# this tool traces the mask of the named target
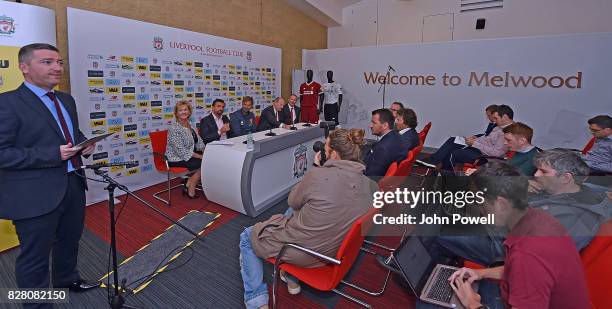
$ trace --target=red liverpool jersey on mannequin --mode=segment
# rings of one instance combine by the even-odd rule
[[[301,122],[316,123],[319,119],[318,110],[319,101],[319,97],[321,90],[321,85],[316,82],[312,81],[309,83],[301,83],[299,92],[301,99],[301,116],[300,118]]]

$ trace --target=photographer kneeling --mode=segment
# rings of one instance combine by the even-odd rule
[[[263,259],[275,257],[286,243],[292,243],[334,257],[346,234],[355,220],[365,214],[371,206],[371,191],[375,186],[363,173],[365,167],[360,161],[361,154],[360,146],[363,142],[365,132],[360,129],[338,129],[331,132],[326,140],[324,149],[327,160],[321,167],[315,168],[306,173],[304,177],[291,191],[288,198],[289,207],[286,213],[274,215],[267,220],[245,229],[240,236],[240,260],[241,272],[244,285],[244,300],[247,308],[268,308],[268,289],[263,280]],[[324,265],[320,260],[291,248],[281,257],[284,262],[304,267],[318,267]],[[287,283],[290,294],[296,294],[300,292],[299,282],[281,271],[281,279]],[[315,157],[315,163],[319,163],[321,152]]]

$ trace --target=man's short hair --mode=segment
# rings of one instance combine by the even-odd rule
[[[394,120],[393,114],[392,114],[390,110],[381,108],[382,109],[377,109],[373,111],[372,112],[372,116],[377,115],[379,116],[379,122],[382,124],[387,123],[391,127],[393,126]]]
[[[410,128],[414,128],[418,125],[416,113],[412,109],[408,108],[404,108],[406,109],[402,109],[397,112],[397,118],[401,117],[406,125],[410,127]]]
[[[276,97],[275,99],[274,97],[273,103],[277,103],[281,98],[282,100],[282,97]]]
[[[503,133],[509,133],[520,137],[524,137],[530,144],[533,136],[533,129],[525,124],[520,122],[515,122],[503,128]]]
[[[20,48],[19,52],[18,53],[18,62],[20,63],[24,63],[29,62],[31,58],[34,51],[39,50],[50,50],[55,51],[59,53],[59,50],[54,46],[50,44],[44,43],[34,43],[32,44],[26,45]]]
[[[499,197],[503,197],[511,203],[513,208],[524,210],[528,207],[527,197],[528,187],[528,180],[517,168],[512,166],[505,162],[493,161],[482,166],[475,172],[471,175],[473,188],[478,191],[484,192],[485,199],[494,200]]]
[[[217,103],[223,103],[225,106],[225,103],[223,99],[218,98],[213,101],[212,106],[213,106]]]
[[[610,128],[612,128],[612,117],[611,117],[607,115],[598,115],[588,120],[588,124],[590,125],[594,124],[603,129]]]
[[[400,109],[404,109],[405,108],[403,104],[400,102],[396,102],[398,101],[391,103],[393,104],[398,104],[400,107]]]
[[[291,93],[289,97],[294,96],[295,96],[297,100],[298,96],[296,94],[292,93],[292,95]]]
[[[513,119],[514,112],[513,111],[508,105],[499,105],[496,112],[497,112],[500,118],[507,114],[508,118]]]
[[[253,103],[254,103],[253,98],[250,96],[244,96],[242,100],[242,102],[243,104],[249,101]]]
[[[494,104],[490,105],[485,108],[485,111],[490,113],[497,112],[498,108],[498,105]]]
[[[554,149],[546,150],[536,154],[533,160],[534,165],[538,168],[545,164],[549,166],[553,169],[560,175],[566,173],[568,173],[572,175],[576,184],[581,184],[590,173],[590,168],[582,159],[579,155],[572,151],[560,148],[556,148]]]

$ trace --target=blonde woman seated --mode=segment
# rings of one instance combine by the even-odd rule
[[[202,151],[204,147],[203,143],[189,121],[192,114],[192,107],[188,101],[182,100],[176,103],[174,110],[176,121],[169,129],[168,134],[167,146],[165,155],[168,157],[168,163],[170,167],[186,167],[192,174],[184,184],[183,191],[183,195],[187,194],[189,198],[197,198],[196,191],[196,187],[200,180],[201,175],[200,170],[202,158]]]
[[[244,289],[244,301],[248,309],[268,308],[268,289],[263,279],[263,259],[275,257],[286,243],[293,243],[329,256],[335,256],[346,234],[355,220],[365,214],[371,207],[372,182],[363,173],[365,166],[360,162],[361,154],[360,146],[363,144],[365,131],[361,129],[336,129],[330,133],[325,145],[325,154],[328,159],[322,166],[311,169],[291,191],[288,198],[289,207],[284,215],[278,214],[265,221],[245,229],[240,236],[240,263]],[[281,258],[285,262],[304,267],[318,267],[324,265],[320,260],[296,250],[288,249]],[[281,272],[281,279],[287,283],[290,295],[300,293],[299,282],[288,274]]]

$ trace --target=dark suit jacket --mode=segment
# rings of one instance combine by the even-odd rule
[[[199,134],[202,139],[204,144],[207,144],[213,141],[221,140],[220,139],[221,136],[218,133],[218,128],[213,115],[212,113],[207,116],[201,119],[199,126]],[[230,122],[227,116],[223,114],[222,119],[225,124]],[[233,137],[232,132],[230,127],[230,131],[226,132],[227,137],[229,138]]]
[[[295,124],[300,122],[300,111],[301,111],[300,107],[296,105],[294,108],[295,110],[295,116],[296,114],[295,120],[294,118],[292,123],[291,120],[291,115],[288,104],[286,104],[283,108],[284,119],[287,120],[288,123],[286,124]]]
[[[36,217],[50,212],[57,208],[65,194],[68,185],[67,166],[67,161],[61,160],[59,146],[67,143],[57,122],[51,113],[39,98],[23,84],[18,89],[0,94],[0,218],[15,220]],[[57,91],[56,95],[69,113],[72,122],[75,144],[87,140],[79,128],[77,111],[75,102],[71,95]]]
[[[496,123],[494,122],[490,122],[487,127],[484,134],[486,136],[488,136],[491,132],[496,126]]]
[[[384,176],[389,166],[394,162],[399,162],[405,158],[407,154],[402,139],[397,131],[392,130],[376,143],[374,145],[370,151],[366,155],[365,160],[366,168],[364,174],[370,177],[380,177]]]
[[[286,123],[291,121],[285,121],[285,116],[283,112],[284,111],[278,112],[279,117],[279,121],[277,121],[275,115],[274,111],[274,107],[272,105],[267,107],[262,111],[259,124],[256,131],[263,131],[268,130],[271,128],[278,128],[281,123]]]
[[[400,134],[400,136],[403,141],[404,146],[406,155],[411,150],[419,145],[419,139],[418,134],[414,128],[412,128],[402,134]]]

